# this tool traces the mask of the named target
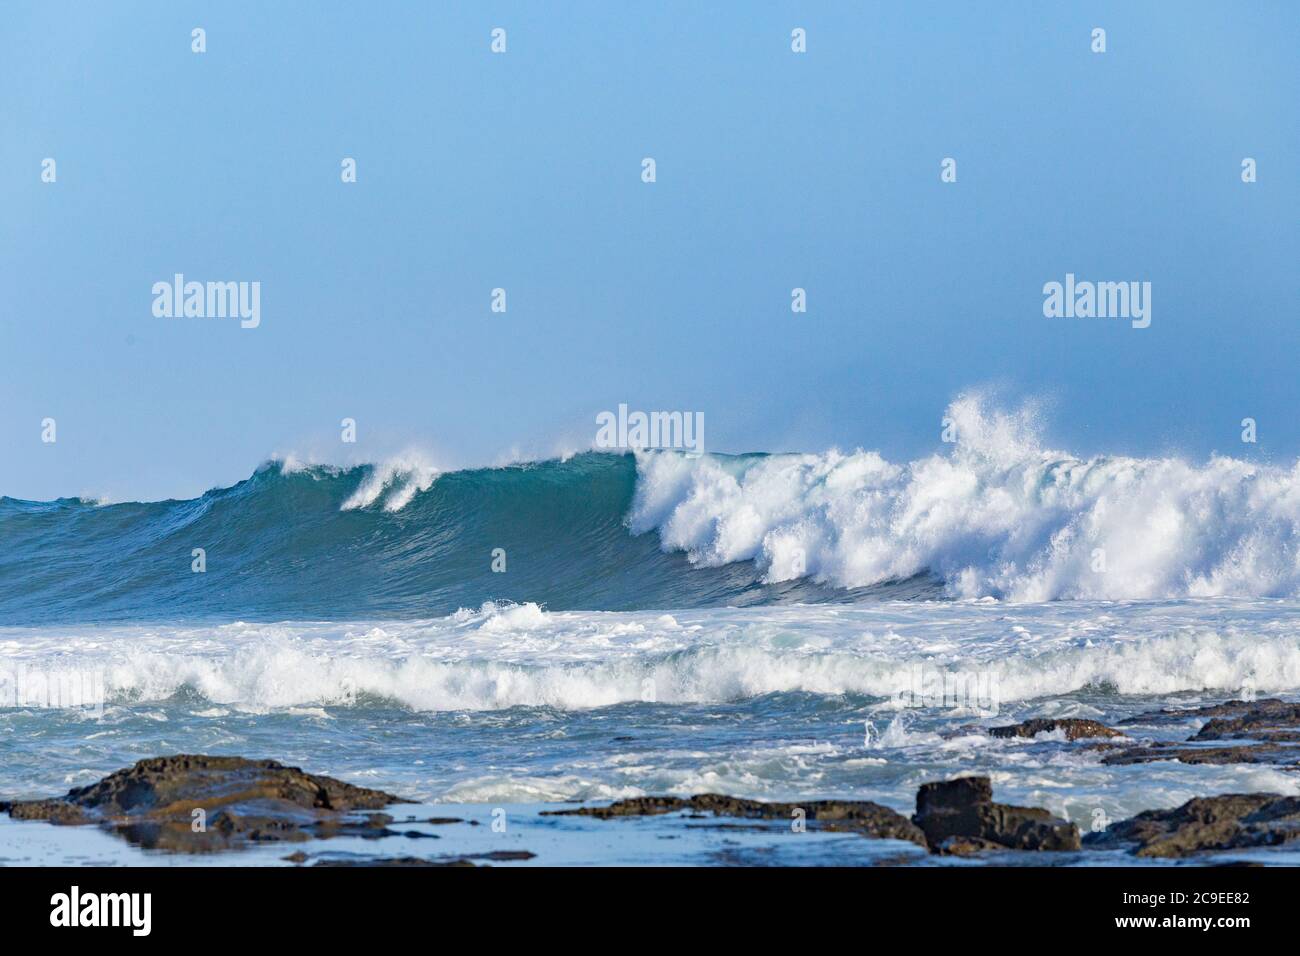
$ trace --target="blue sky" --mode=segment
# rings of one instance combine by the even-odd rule
[[[373,459],[413,446],[449,468],[589,445],[597,412],[618,407],[703,411],[709,451],[802,450],[864,446],[898,460],[935,450],[945,403],[972,385],[1049,399],[1052,443],[1083,452],[1234,454],[1286,461],[1300,453],[1300,186],[1299,12],[1294,4],[790,3],[76,4],[12,2],[0,9],[0,491],[23,498],[186,496],[240,479],[273,453]],[[153,317],[151,285],[179,271],[191,279],[260,281],[262,324]],[[1065,277],[1152,282],[1152,324],[1043,317],[1042,285]],[[1241,418],[1258,419],[1259,445],[1239,443]],[[358,420],[357,446],[338,444],[341,418]],[[507,29],[508,53],[489,52],[491,28]],[[340,182],[341,158],[357,159],[358,183]],[[794,286],[807,288],[808,313],[789,311]],[[940,183],[942,158],[958,160],[958,182]],[[507,314],[489,311],[492,288],[507,289]],[[808,53],[790,52],[792,28],[807,29]],[[1241,183],[1242,157],[1257,159],[1258,182]],[[1092,28],[1107,29],[1107,53],[1090,52]],[[191,28],[207,30],[207,53],[191,53]],[[40,442],[43,418],[57,419],[57,443]],[[57,160],[57,183],[40,182],[43,158]],[[657,183],[640,181],[645,156],[657,160]]]

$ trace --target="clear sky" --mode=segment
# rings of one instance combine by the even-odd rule
[[[597,412],[618,407],[703,411],[708,451],[869,449],[899,460],[935,450],[945,403],[972,385],[1049,399],[1052,443],[1082,452],[1245,454],[1286,462],[1300,453],[1300,67],[1300,6],[1294,3],[263,3],[10,3],[0,6],[0,493],[22,498],[187,496],[241,479],[276,452],[371,460],[412,446],[449,468],[589,446]],[[154,317],[152,285],[180,272],[189,279],[261,282],[261,324]],[[1083,280],[1152,282],[1152,323],[1043,317],[1043,285],[1070,271]],[[1258,419],[1259,445],[1239,443],[1244,416]],[[357,419],[358,444],[339,444],[341,418]],[[791,313],[791,288],[807,288],[808,313]],[[342,158],[356,158],[358,182],[340,182]],[[492,28],[507,30],[507,53],[489,51]],[[507,289],[507,313],[489,310],[492,288]],[[944,157],[957,159],[957,183],[939,181]],[[793,28],[807,29],[807,53],[790,51]],[[657,183],[641,182],[642,158],[657,160]],[[1241,182],[1242,158],[1256,159],[1258,182]],[[41,421],[57,420],[57,443],[41,443]],[[192,28],[206,29],[207,52],[191,52]],[[1093,27],[1106,29],[1106,53],[1091,52]],[[56,159],[57,182],[41,182],[44,158]]]

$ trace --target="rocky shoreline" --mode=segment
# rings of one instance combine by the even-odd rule
[[[973,857],[1013,851],[1052,854],[1119,853],[1137,858],[1198,858],[1210,863],[1215,851],[1275,847],[1300,838],[1300,798],[1271,793],[1238,793],[1192,799],[1177,808],[1149,810],[1090,834],[1044,809],[996,803],[989,777],[974,775],[922,784],[911,817],[865,799],[766,802],[719,794],[635,797],[608,804],[541,811],[544,818],[582,817],[605,821],[642,817],[671,817],[723,827],[727,819],[784,829],[856,833],[865,838],[905,841],[936,855]],[[11,819],[67,826],[94,826],[142,849],[194,854],[236,851],[265,843],[311,843],[338,837],[438,840],[438,836],[414,825],[479,824],[453,817],[396,820],[387,810],[409,803],[400,797],[265,760],[229,756],[177,755],[147,759],[61,797],[0,803]],[[1065,740],[1097,753],[1104,764],[1135,764],[1163,760],[1300,766],[1300,703],[1235,700],[1209,707],[1142,714],[1113,728],[1089,719],[1035,719],[982,731],[993,737]],[[468,866],[533,858],[527,849],[476,853],[381,856],[357,861],[363,865],[410,866]],[[1200,729],[1183,743],[1145,741],[1132,735],[1137,728],[1201,720]],[[299,864],[350,865],[347,861],[316,859],[301,848],[283,859]]]

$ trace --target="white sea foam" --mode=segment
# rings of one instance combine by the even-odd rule
[[[352,460],[341,463],[319,455],[290,452],[277,454],[269,464],[285,476],[306,474],[315,479],[334,478],[353,468],[364,468],[365,473],[358,487],[342,504],[340,510],[347,511],[370,507],[381,501],[383,510],[390,512],[400,511],[418,494],[429,489],[442,472],[425,452],[411,449],[372,463]]]
[[[388,512],[401,511],[418,493],[429,490],[440,471],[420,453],[411,452],[390,458],[370,466],[360,485],[341,507],[343,511],[369,507],[383,498],[382,508]]]
[[[5,674],[53,673],[70,665],[101,675],[110,701],[158,701],[189,687],[215,706],[253,711],[344,705],[379,697],[417,711],[481,711],[523,706],[573,710],[642,702],[679,703],[739,701],[777,692],[870,695],[889,713],[915,704],[909,695],[931,675],[971,677],[997,704],[1062,695],[1090,687],[1125,695],[1158,695],[1189,691],[1272,693],[1300,688],[1300,605],[1290,602],[1209,599],[1169,603],[1015,605],[947,602],[680,611],[671,617],[653,612],[548,612],[535,605],[488,605],[436,620],[368,623],[299,623],[169,627],[139,625],[0,629],[0,662]]]
[[[768,582],[807,576],[838,587],[859,587],[930,572],[942,577],[952,597],[995,597],[1023,601],[1231,596],[1300,597],[1300,463],[1281,468],[1217,456],[1200,466],[1175,458],[1078,457],[1041,447],[1032,407],[1013,413],[992,411],[979,396],[966,396],[948,409],[958,439],[948,452],[905,464],[893,464],[871,451],[736,458],[650,453],[638,455],[638,486],[629,524],[634,533],[657,531],[665,549],[684,551],[696,565],[715,566],[738,561],[756,561]]]

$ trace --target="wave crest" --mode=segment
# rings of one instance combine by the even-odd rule
[[[397,512],[407,506],[419,493],[428,491],[438,476],[439,469],[419,454],[409,453],[387,459],[379,464],[369,466],[365,476],[357,488],[342,504],[340,510],[348,511],[371,506],[383,498],[383,509],[388,512]]]
[[[954,401],[947,413],[957,438],[950,451],[898,466],[871,452],[778,455],[732,459],[652,453],[638,455],[639,480],[629,524],[633,532],[657,531],[665,549],[685,552],[694,565],[711,567],[739,561],[755,561],[767,583],[802,577],[843,588],[863,587],[928,572],[941,576],[951,597],[1041,601],[1061,599],[1138,599],[1225,596],[1290,597],[1300,593],[1296,543],[1300,535],[1300,462],[1288,470],[1217,456],[1199,467],[1176,458],[1080,457],[1042,447],[1037,434],[1037,410],[1031,406],[1013,413],[990,410],[978,395]]]
[[[1006,599],[1017,602],[1228,597],[1300,598],[1300,461],[1289,468],[1218,457],[1197,465],[1178,458],[1078,457],[1043,445],[1035,406],[1004,412],[975,395],[953,402],[946,417],[956,441],[926,458],[897,464],[874,452],[689,457],[675,452],[595,453],[499,468],[441,472],[421,454],[404,454],[374,465],[332,466],[285,460],[266,464],[245,481],[190,500],[93,506],[71,499],[40,503],[0,499],[0,624],[206,618],[279,620],[434,616],[490,601],[543,605],[550,609],[644,610],[877,599]],[[205,573],[195,574],[191,558],[200,547],[206,553]]]

